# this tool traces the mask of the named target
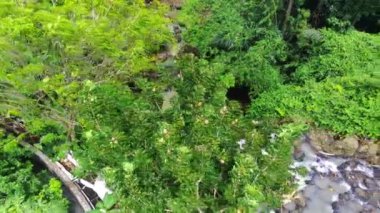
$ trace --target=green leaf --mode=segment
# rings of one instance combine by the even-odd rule
[[[103,201],[104,208],[107,210],[111,209],[117,202],[117,200],[115,196],[116,195],[111,194],[107,194]]]

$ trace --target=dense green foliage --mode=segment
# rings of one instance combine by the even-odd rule
[[[64,212],[67,207],[67,201],[62,198],[62,194],[61,183],[57,180],[49,176],[46,171],[38,171],[32,164],[30,160],[31,154],[22,149],[17,147],[17,139],[11,136],[7,137],[3,136],[0,141],[1,145],[0,156],[0,167],[2,168],[0,172],[0,212],[12,212],[16,213],[31,212]]]
[[[315,121],[315,124],[335,131],[344,134],[357,134],[377,138],[380,136],[380,125],[378,121],[380,116],[379,111],[380,102],[379,89],[380,80],[374,81],[368,77],[358,77],[332,78],[322,83],[308,82],[303,87],[297,86],[284,86],[280,89],[273,92],[263,94],[252,106],[251,111],[254,117],[258,118],[263,117],[271,119],[288,118],[298,121],[302,118],[306,122],[309,120]]]
[[[29,134],[40,139],[36,146],[54,159],[62,158],[71,149],[81,166],[74,171],[76,176],[86,178],[101,175],[114,193],[98,204],[96,212],[104,210],[147,212],[212,212],[216,211],[237,212],[251,212],[276,208],[281,205],[282,196],[292,192],[293,186],[288,167],[292,159],[292,141],[311,126],[327,128],[341,134],[355,134],[365,137],[379,138],[380,35],[356,31],[352,26],[360,17],[374,12],[363,6],[352,8],[362,15],[352,18],[345,16],[353,11],[343,9],[339,2],[323,1],[323,5],[330,5],[338,11],[328,11],[329,24],[320,29],[312,28],[316,12],[307,10],[309,1],[271,1],[243,0],[238,3],[228,0],[186,0],[176,17],[168,5],[155,1],[132,0],[34,1],[0,1],[0,116],[22,118]],[[28,138],[22,133],[17,139],[10,136],[1,138],[0,204],[8,209],[15,208],[20,212],[28,208],[65,210],[66,202],[58,201],[63,195],[56,180],[46,181],[47,173],[33,171],[31,163],[27,163],[30,155],[17,146],[17,141]],[[232,87],[248,87],[251,103],[241,103],[226,96]],[[182,28],[182,42],[178,43],[169,26],[177,21]],[[166,61],[161,55],[169,55]]]
[[[252,88],[252,92],[256,95],[260,92],[277,88],[282,83],[282,79],[279,68],[277,64],[284,61],[286,57],[286,44],[282,37],[281,33],[276,27],[276,12],[280,6],[279,1],[274,1],[267,4],[262,4],[257,1],[243,1],[239,4],[226,0],[212,0],[204,1],[192,0],[185,3],[182,15],[179,20],[186,23],[187,29],[184,34],[185,40],[199,49],[200,53],[212,63],[223,64],[224,68],[224,72],[232,73],[238,84],[248,86]],[[198,14],[199,17],[195,16],[192,14]]]
[[[372,75],[377,72],[379,72],[380,64],[380,40],[379,36],[359,32],[351,30],[343,34],[339,34],[331,30],[322,30],[305,30],[300,36],[299,46],[307,57],[303,56],[302,60],[294,73],[294,80],[296,81],[303,82],[314,78],[317,81],[321,81],[329,77],[349,76],[358,75]]]

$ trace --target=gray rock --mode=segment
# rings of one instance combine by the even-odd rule
[[[380,167],[374,167],[373,169],[374,177],[376,180],[380,180]]]
[[[304,213],[333,213],[333,209],[332,208],[331,203],[325,202],[323,200],[317,199],[312,199],[307,203],[306,207],[303,212]]]
[[[369,189],[376,189],[380,188],[376,182],[377,181],[372,180],[374,179],[369,178],[365,178],[364,181],[363,180],[365,186]]]
[[[297,195],[294,199],[294,201],[298,208],[299,207],[304,207],[306,204],[306,200],[304,196],[301,195],[303,194],[297,194]]]
[[[368,159],[366,159],[368,162],[374,165],[380,165],[380,156],[369,156]]]
[[[308,185],[310,186],[305,187],[304,192],[304,196],[307,198],[311,198],[315,196],[315,195],[318,190],[317,186],[313,185]]]
[[[292,201],[290,202],[289,202],[283,205],[284,208],[289,211],[294,211],[296,208],[296,203]]]
[[[359,147],[359,142],[357,137],[353,136],[347,137],[342,140],[339,140],[335,141],[331,133],[330,133],[326,131],[318,130],[312,130],[308,135],[310,142],[314,148],[318,151],[323,151],[331,154],[338,155],[349,156],[353,156],[357,151]]]
[[[341,182],[339,183],[335,183],[330,186],[334,189],[334,190],[336,193],[341,194],[346,192],[350,190],[351,187],[347,184],[343,183],[345,182]]]
[[[308,137],[311,144],[317,151],[322,151],[323,146],[325,146],[325,144],[329,144],[333,142],[334,140],[331,134],[326,131],[320,130],[313,130],[306,136]]]
[[[321,189],[326,189],[330,186],[330,182],[331,182],[327,177],[317,176],[314,179],[314,181],[315,185],[319,187]]]
[[[341,142],[343,146],[344,154],[347,155],[351,155],[351,156],[355,154],[355,153],[359,147],[359,145],[358,138],[351,136],[352,137],[348,137],[341,141]]]
[[[370,193],[367,192],[367,191],[360,188],[354,188],[356,189],[354,191],[356,195],[361,199],[365,201],[369,200]]]
[[[324,212],[345,213],[355,213],[364,212],[373,213],[380,212],[380,168],[370,164],[378,161],[380,162],[379,143],[371,141],[359,140],[356,136],[346,137],[341,140],[334,140],[333,136],[329,132],[320,130],[312,130],[309,134],[295,143],[295,151],[294,158],[301,161],[299,164],[308,168],[310,180],[303,189],[291,202],[285,204],[282,208],[283,212],[293,212],[320,213]],[[322,151],[331,154],[322,153]]]
[[[368,155],[371,156],[376,156],[377,154],[378,152],[379,154],[380,148],[380,144],[376,143],[371,143],[367,146],[369,147],[368,150]]]
[[[359,147],[359,143],[357,138],[355,137],[348,137],[341,140],[335,141],[330,143],[322,144],[322,150],[328,153],[335,154],[335,155],[352,156],[354,155]]]
[[[317,195],[315,196],[318,196],[320,200],[322,200],[327,203],[332,203],[333,201],[333,197],[338,195],[333,191],[329,189],[325,189],[327,190],[319,190]]]
[[[371,164],[376,165],[380,165],[380,142],[378,141],[364,141],[362,145],[359,147],[355,156],[359,158],[369,162]]]
[[[372,194],[369,200],[368,199],[368,204],[369,204],[375,207],[380,208],[380,192],[378,191],[373,193]]]
[[[363,209],[362,205],[356,201],[347,201],[349,202],[345,202],[340,208],[340,212],[345,213],[360,213]]]
[[[353,197],[351,193],[349,192],[347,192],[339,195],[339,199],[344,201],[348,201],[352,199],[353,199]]]

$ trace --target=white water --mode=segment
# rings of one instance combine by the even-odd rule
[[[97,194],[99,198],[103,200],[107,194],[112,194],[112,192],[106,185],[106,181],[100,177],[101,176],[96,177],[95,181],[93,184],[86,180],[82,179],[78,179],[66,169],[63,165],[58,162],[56,162],[56,163],[65,174],[73,181],[77,181],[84,185],[86,187],[91,189]],[[79,167],[79,164],[75,159],[72,152],[70,151],[65,160],[67,160],[72,163],[75,167]]]
[[[380,180],[374,179],[374,172],[372,166],[368,165],[366,162],[350,158],[344,158],[325,153],[316,152],[309,143],[305,139],[300,148],[302,153],[302,160],[294,160],[294,163],[290,166],[291,172],[298,187],[297,192],[298,196],[303,197],[305,205],[296,205],[294,201],[288,200],[284,202],[284,212],[292,212],[296,211],[308,213],[326,213],[331,212],[348,213],[371,212],[380,213],[380,202],[374,198],[374,193],[380,192]],[[377,187],[369,189],[362,180],[377,184]],[[307,175],[303,176],[296,171],[302,167],[308,171]],[[363,195],[366,197],[361,197]]]

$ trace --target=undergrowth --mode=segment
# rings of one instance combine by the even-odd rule
[[[98,204],[96,212],[108,211],[119,212],[195,212],[240,212],[267,211],[281,207],[282,196],[292,192],[294,188],[288,167],[292,160],[292,145],[294,140],[311,126],[323,127],[343,135],[352,134],[379,139],[379,35],[356,31],[352,26],[362,16],[370,15],[367,7],[353,7],[357,18],[345,18],[352,11],[337,3],[326,1],[335,11],[317,13],[307,8],[309,1],[268,1],[246,0],[235,2],[228,0],[188,0],[183,2],[180,11],[171,11],[169,4],[157,1],[91,0],[77,1],[0,1],[0,117],[22,120],[28,132],[17,138],[1,136],[0,208],[17,212],[35,208],[39,211],[56,208],[55,212],[64,211],[67,204],[62,198],[59,183],[54,179],[45,182],[47,173],[33,171],[29,153],[18,147],[17,140],[28,140],[56,161],[72,149],[80,165],[74,172],[77,177],[86,178],[98,176],[105,178],[107,185],[114,193]],[[233,87],[248,87],[251,106],[229,99],[226,94]],[[329,20],[324,27],[314,28],[319,20]],[[173,23],[181,25],[180,36],[178,30]]]

